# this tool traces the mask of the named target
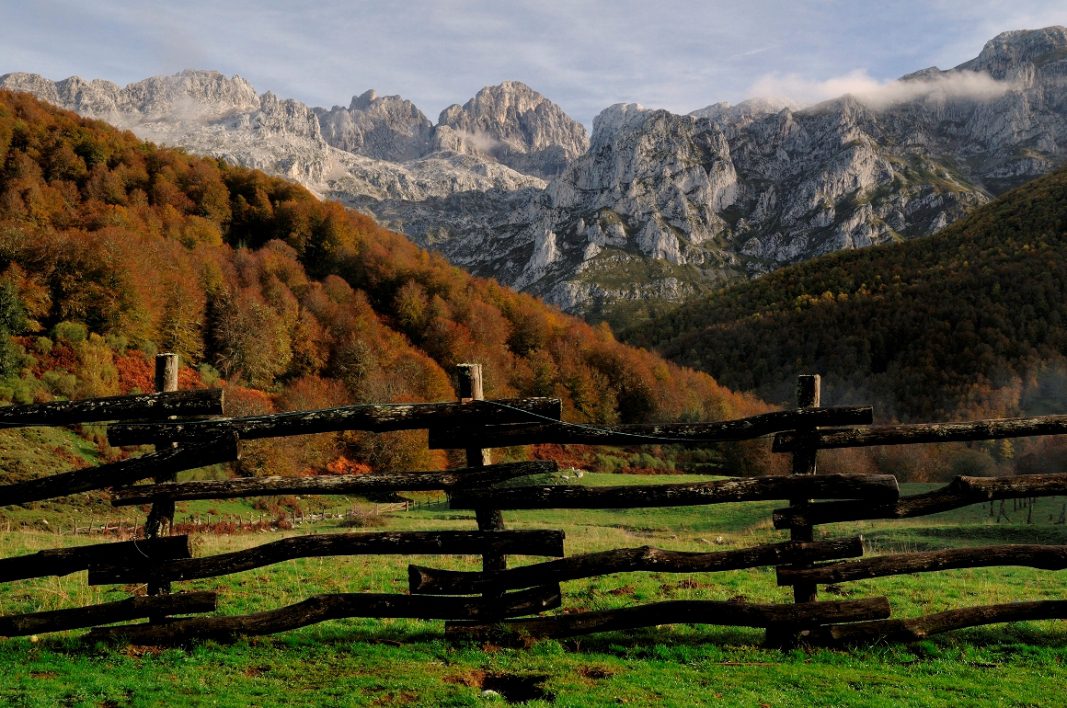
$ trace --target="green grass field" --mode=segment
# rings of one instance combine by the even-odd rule
[[[847,650],[782,650],[762,648],[762,630],[680,625],[535,643],[526,649],[474,646],[451,647],[442,640],[442,622],[355,619],[324,623],[285,634],[244,640],[231,645],[208,642],[178,649],[85,643],[79,632],[0,640],[0,704],[33,706],[248,705],[479,705],[531,699],[533,705],[940,705],[1064,705],[1067,676],[1067,622],[1043,622],[992,626],[943,635],[910,646],[872,645]],[[655,510],[506,512],[509,528],[563,528],[568,554],[645,544],[679,550],[721,550],[786,539],[769,524],[773,502]],[[473,570],[480,564],[473,558],[367,556],[292,561],[228,577],[178,584],[178,589],[218,589],[221,613],[233,614],[269,609],[322,592],[405,592],[407,562]],[[910,616],[970,605],[1067,597],[1066,572],[994,567],[854,582],[821,589],[824,599],[888,594],[896,616]],[[1028,525],[1025,511],[1007,507],[1010,521],[993,522],[987,504],[916,520],[841,524],[819,529],[825,535],[863,534],[876,553],[998,543],[1067,543],[1067,526],[1057,524],[1064,498],[1039,500]],[[593,610],[667,599],[731,599],[788,602],[791,590],[777,587],[772,568],[711,574],[632,573],[564,583],[564,609]],[[137,587],[87,588],[84,572],[68,576],[0,584],[0,613],[30,612],[121,599]],[[68,544],[101,541],[54,532],[74,525],[57,504],[18,512],[19,520],[8,532],[0,520],[0,555],[7,556]],[[389,529],[472,529],[472,515],[431,504],[386,517]],[[251,546],[278,536],[271,532],[221,537],[196,536],[198,556]],[[667,482],[693,478],[592,475],[581,480],[585,484]],[[178,518],[207,511],[206,502],[181,508]],[[326,522],[285,533],[340,530]],[[249,506],[233,501],[217,512],[239,513]],[[25,522],[38,516],[50,522],[47,528]]]

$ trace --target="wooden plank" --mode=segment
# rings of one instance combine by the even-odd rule
[[[31,554],[0,559],[0,582],[30,578],[65,575],[87,569],[97,563],[135,563],[147,559],[154,561],[167,561],[192,557],[188,535],[180,535],[148,539],[96,544],[57,549],[50,549]]]
[[[169,498],[177,501],[295,494],[302,495],[358,495],[381,492],[446,490],[458,487],[487,485],[525,476],[551,473],[558,470],[558,465],[552,461],[497,464],[480,469],[464,468],[445,471],[428,471],[354,475],[325,475],[309,477],[282,477],[278,476],[136,486],[113,490],[112,503],[115,507],[148,503],[157,498]]]
[[[774,527],[779,529],[788,528],[795,524],[815,525],[836,522],[888,518],[909,518],[928,515],[998,499],[1038,497],[1067,495],[1067,472],[1058,474],[1022,475],[999,477],[981,477],[961,476],[954,479],[946,486],[925,493],[900,497],[897,501],[889,503],[850,502],[823,502],[811,504],[803,509],[777,509],[773,514]]]
[[[6,406],[0,407],[0,424],[5,428],[32,426],[54,426],[128,419],[165,419],[172,416],[197,416],[222,414],[223,394],[221,389],[183,391],[164,394],[158,393],[95,398],[72,401],[57,401],[35,404]]]
[[[867,406],[814,408],[772,412],[735,420],[703,423],[647,424],[592,426],[567,423],[518,423],[508,424],[498,421],[479,427],[431,427],[428,446],[432,449],[453,449],[471,446],[498,447],[544,443],[567,444],[614,445],[624,446],[667,443],[685,445],[697,445],[750,439],[780,431],[815,425],[860,425],[872,423],[873,417],[872,408]]]
[[[505,509],[662,507],[795,498],[799,496],[827,498],[870,499],[889,501],[898,498],[899,488],[893,475],[810,475],[812,476],[739,478],[701,483],[600,487],[564,486],[536,486],[486,490],[461,490],[451,496],[451,507],[459,509],[472,509],[482,507]]]
[[[469,598],[350,593],[317,595],[302,602],[277,609],[250,615],[181,619],[158,624],[131,625],[93,629],[88,636],[89,640],[122,640],[133,644],[170,645],[205,639],[225,641],[239,637],[272,634],[291,630],[328,620],[355,617],[439,619],[479,619],[484,616],[485,608],[480,598]],[[506,595],[492,613],[503,612],[505,616],[517,616],[537,613],[560,606],[559,586],[548,586]]]
[[[818,431],[810,443],[821,449],[962,441],[970,441],[1031,436],[1056,435],[1067,433],[1067,414],[1046,416],[943,423],[928,423],[880,426],[863,429],[835,429]],[[797,434],[785,432],[776,436],[773,448],[774,452],[791,452],[798,443]]]
[[[239,551],[158,564],[147,561],[139,564],[96,566],[90,569],[89,585],[140,582],[155,580],[186,580],[232,574],[297,558],[354,555],[401,554],[430,554],[479,555],[489,551],[529,555],[562,556],[564,532],[552,530],[489,531],[455,531],[346,533],[293,536]]]
[[[863,552],[862,537],[807,543],[786,542],[718,552],[685,552],[665,550],[648,546],[591,553],[513,568],[497,573],[486,573],[445,570],[413,565],[409,565],[409,590],[413,593],[436,594],[475,594],[491,589],[512,589],[534,586],[546,582],[560,582],[617,573],[641,571],[679,573],[713,572],[780,564],[784,562],[828,560],[860,556]]]
[[[214,611],[216,607],[216,592],[190,592],[155,597],[139,596],[113,602],[83,607],[25,614],[0,616],[0,636],[21,636],[97,626],[153,616],[164,616]]]
[[[998,566],[1018,566],[1049,570],[1061,570],[1067,568],[1067,545],[1010,544],[1004,545],[976,547],[875,556],[856,561],[829,564],[806,569],[778,568],[777,575],[779,585],[790,585],[798,582],[819,583],[835,583],[895,575],[942,571],[951,569]]]
[[[558,419],[561,411],[561,400],[549,398],[522,398],[464,404],[451,402],[439,403],[356,405],[308,411],[299,411],[267,415],[199,421],[162,423],[131,423],[111,425],[108,430],[109,444],[120,445],[177,442],[234,430],[242,440],[356,430],[380,432],[426,428],[437,425],[475,425],[493,422],[527,420],[530,413]]]
[[[0,486],[0,506],[18,504],[65,496],[110,487],[127,485],[163,473],[181,471],[231,461],[238,459],[238,440],[232,433],[228,436],[220,436],[200,444],[189,444],[103,465]]]
[[[812,643],[833,645],[893,641],[898,642],[919,641],[931,635],[977,626],[1010,622],[1067,619],[1067,600],[1045,600],[1041,601],[1017,602],[958,609],[913,618],[877,620],[815,628],[808,633],[806,640]]]
[[[884,597],[856,600],[792,604],[752,604],[741,602],[700,600],[668,601],[618,609],[577,613],[551,617],[515,620],[492,624],[480,623],[470,624],[446,623],[446,638],[455,641],[504,641],[535,638],[560,638],[607,631],[623,631],[666,624],[703,624],[756,627],[766,627],[778,624],[813,625],[888,617],[890,612],[888,600]]]

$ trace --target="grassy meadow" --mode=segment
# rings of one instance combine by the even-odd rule
[[[522,650],[485,645],[449,646],[442,638],[443,622],[354,619],[324,623],[281,635],[247,639],[231,645],[207,642],[181,648],[89,644],[81,631],[27,638],[0,639],[0,704],[21,706],[258,705],[475,705],[529,701],[534,705],[953,705],[1063,705],[1067,673],[1067,622],[1044,622],[989,626],[936,637],[913,645],[868,645],[847,650],[762,648],[763,630],[677,625],[535,643]],[[769,524],[773,502],[670,509],[506,512],[509,528],[563,528],[568,554],[644,545],[680,550],[721,550],[786,539]],[[296,560],[227,577],[176,584],[177,589],[218,589],[222,614],[268,610],[322,592],[405,592],[407,562],[461,569],[477,569],[475,557],[363,557]],[[916,520],[846,523],[819,529],[825,535],[863,534],[874,553],[996,543],[1067,543],[1067,526],[1058,523],[1065,499],[1039,499],[1027,524],[1027,511],[1007,502],[1008,520],[996,521],[986,504]],[[952,608],[1009,601],[1065,598],[1065,572],[993,567],[861,581],[819,588],[823,599],[888,594],[895,616],[913,616]],[[776,587],[773,568],[710,574],[632,573],[564,583],[564,609],[596,610],[666,599],[744,599],[755,602],[790,602],[791,589]],[[46,610],[121,599],[138,590],[135,586],[86,587],[85,573],[0,584],[0,613]],[[85,522],[55,505],[24,509],[0,522],[0,555],[9,556],[62,545],[103,540],[56,532]],[[384,514],[378,523],[395,530],[474,528],[471,514],[447,509],[427,496],[416,510]],[[323,521],[282,532],[194,536],[195,554],[204,555],[253,546],[281,534],[339,531],[337,521]],[[240,502],[191,502],[180,507],[178,520],[208,513],[248,513],[252,507]],[[584,484],[692,481],[692,477],[586,474]],[[904,493],[920,492],[929,485],[905,485]]]

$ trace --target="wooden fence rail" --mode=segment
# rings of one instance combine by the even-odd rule
[[[449,449],[475,445],[492,448],[543,443],[627,446],[646,444],[706,445],[712,443],[754,439],[768,434],[804,426],[825,425],[862,425],[872,423],[873,409],[868,406],[857,407],[807,408],[767,413],[736,420],[704,423],[648,424],[593,426],[565,423],[521,422],[510,424],[493,421],[491,425],[454,427],[432,427],[429,434],[429,449]],[[516,413],[496,402],[502,413]]]
[[[526,555],[563,556],[563,532],[554,530],[525,530],[492,532],[468,531],[390,532],[333,533],[289,537],[247,549],[217,555],[156,563],[146,559],[136,563],[94,565],[89,572],[89,585],[144,582],[151,580],[187,580],[233,574],[298,558],[354,555],[411,554],[437,554],[468,555],[495,552]]]
[[[467,404],[448,403],[358,405],[256,416],[185,422],[115,424],[108,428],[108,437],[110,445],[155,444],[195,440],[231,432],[246,440],[357,430],[379,432],[422,429],[448,425],[482,425],[501,422],[529,420],[529,413],[556,419],[561,415],[560,399],[540,398],[523,398],[504,401],[508,408],[500,408],[490,401]]]
[[[558,470],[556,462],[522,462],[493,465],[480,468],[462,468],[441,472],[399,472],[395,473],[306,477],[265,477],[136,486],[113,490],[112,505],[119,506],[145,504],[160,498],[167,498],[177,501],[297,494],[302,495],[361,495],[386,492],[447,490],[457,488],[486,486],[521,477],[552,473]]]
[[[1067,495],[1067,474],[1045,474],[998,477],[980,477],[958,476],[946,486],[923,494],[904,496],[892,503],[824,502],[810,504],[802,508],[778,509],[773,514],[773,524],[777,529],[789,528],[795,524],[812,525],[872,519],[908,518],[928,515],[994,500],[1014,498],[1030,498]]]

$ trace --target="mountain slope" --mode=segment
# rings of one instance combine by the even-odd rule
[[[592,422],[719,418],[760,410],[763,404],[720,387],[707,375],[672,365],[650,353],[619,344],[606,327],[595,328],[491,281],[474,278],[357,213],[320,200],[299,185],[259,172],[142,143],[134,136],[41,103],[27,94],[0,91],[0,343],[14,342],[0,353],[0,397],[21,401],[109,394],[150,387],[149,358],[155,350],[177,351],[196,370],[187,372],[188,381],[228,381],[230,413],[325,406],[345,402],[447,400],[453,396],[448,371],[459,361],[480,361],[485,367],[487,397],[543,395],[562,397],[567,419]],[[252,447],[243,465],[285,471],[320,467],[341,449],[384,469],[426,464],[416,438],[347,435],[339,442],[278,442],[275,447]]]
[[[1067,403],[1062,375],[1067,356],[1067,171],[1062,169],[1009,192],[930,238],[821,257],[700,298],[627,334],[627,340],[652,345],[673,360],[706,370],[726,385],[785,400],[796,373],[819,372],[826,378],[826,387],[835,400],[875,400],[899,416],[923,418],[963,415],[1008,415],[1026,411],[1059,412]]]

